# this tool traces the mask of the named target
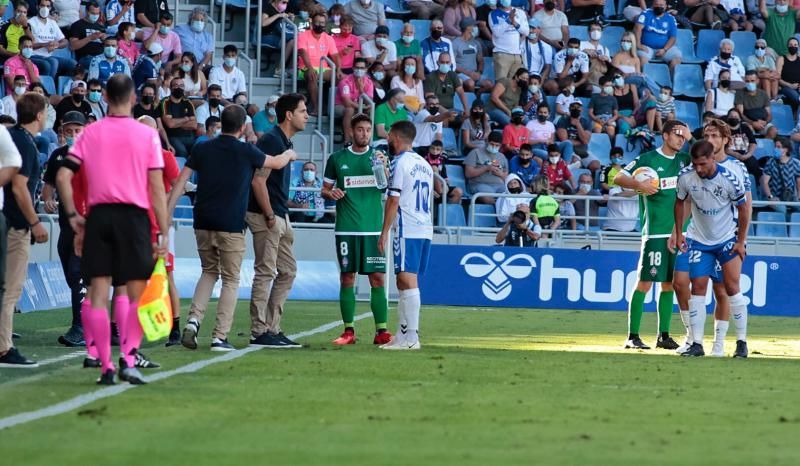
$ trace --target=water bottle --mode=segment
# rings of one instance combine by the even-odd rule
[[[383,153],[376,151],[372,159],[372,168],[373,174],[375,178],[376,184],[377,189],[382,190],[386,189],[388,185],[388,181],[386,175],[385,166],[382,157],[379,156]]]

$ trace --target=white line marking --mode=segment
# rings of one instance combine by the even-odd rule
[[[97,390],[38,410],[26,412],[0,419],[0,430],[10,428],[37,420],[62,414],[76,409],[104,398],[115,396],[139,386],[124,383]],[[264,349],[264,347],[250,347],[230,352],[223,355],[191,363],[172,370],[159,373],[147,378],[147,382],[156,382],[176,375],[196,372],[211,365],[240,358],[247,354]],[[341,321],[337,320],[306,331],[289,336],[290,339],[298,339],[329,331],[341,325]],[[372,315],[369,311],[355,317],[356,321],[360,320]]]
[[[78,351],[76,352],[68,353],[60,356],[48,359],[42,360],[38,362],[39,367],[63,361],[86,355],[86,351]]]

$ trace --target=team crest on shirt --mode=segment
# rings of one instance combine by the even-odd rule
[[[656,267],[651,267],[650,271],[648,272],[652,275],[651,276],[655,277],[657,275],[657,271],[658,272]]]
[[[712,193],[715,197],[720,198],[724,197],[723,196],[723,190],[722,186],[716,186],[713,191]]]
[[[349,260],[346,258],[348,257],[342,257],[341,262],[342,269],[343,268],[347,268],[349,263]]]

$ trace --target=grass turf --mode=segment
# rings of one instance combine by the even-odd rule
[[[100,400],[74,411],[4,430],[0,434],[3,464],[59,465],[114,464],[248,464],[293,465],[316,464],[639,464],[800,464],[800,450],[793,445],[800,431],[800,374],[796,357],[800,356],[796,319],[751,316],[750,348],[755,353],[750,360],[681,358],[660,350],[639,354],[621,351],[626,316],[616,312],[549,311],[453,308],[424,308],[422,352],[381,352],[371,345],[371,317],[357,323],[361,344],[338,349],[329,343],[339,332],[339,328],[303,339],[311,347],[301,350],[263,350]],[[30,371],[0,369],[0,418],[40,408],[95,390],[96,370],[79,369],[80,356]],[[76,351],[58,347],[54,342],[68,318],[66,310],[18,315],[15,328],[26,336],[17,344],[26,355],[46,359]],[[287,334],[307,330],[338,318],[337,304],[290,302],[285,320]],[[198,352],[147,344],[143,350],[167,370],[219,354],[208,352],[213,314],[202,328]],[[248,328],[246,303],[240,303],[231,343],[244,347]],[[646,313],[642,328],[656,328],[655,315]],[[676,315],[672,327],[681,327]]]

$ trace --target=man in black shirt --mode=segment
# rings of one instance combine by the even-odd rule
[[[44,243],[49,239],[47,230],[38,218],[33,203],[33,194],[40,177],[40,169],[38,159],[38,151],[33,135],[42,131],[46,118],[46,101],[44,97],[34,92],[28,92],[21,97],[17,103],[18,125],[8,130],[22,158],[22,164],[18,172],[4,188],[5,203],[2,209],[8,225],[7,242],[8,249],[5,266],[5,292],[0,310],[0,367],[36,367],[37,363],[24,357],[13,347],[12,336],[14,308],[22,293],[22,287],[26,280],[32,233],[35,243]]]
[[[519,247],[536,247],[542,231],[540,226],[534,224],[528,217],[528,213],[522,210],[518,210],[513,213],[505,224],[496,235],[495,242],[502,243],[506,246]]]
[[[91,2],[86,5],[86,15],[71,25],[69,36],[70,49],[74,51],[77,59],[84,69],[88,69],[92,59],[93,58],[103,53],[103,48],[102,41],[107,35],[105,25],[99,23],[100,15],[100,6],[95,2]]]
[[[135,0],[134,10],[136,13],[136,23],[137,27],[149,27],[156,30],[161,16],[165,13],[169,13],[169,8],[167,0]],[[203,57],[196,57],[199,59]]]
[[[55,108],[56,114],[56,119],[54,127],[56,130],[61,126],[61,122],[66,113],[73,111],[81,112],[87,120],[92,111],[90,104],[86,100],[87,86],[84,81],[76,80],[71,83],[70,91],[70,95],[65,97],[59,102]]]
[[[141,89],[139,102],[133,108],[133,117],[137,119],[142,116],[149,116],[155,120],[157,125],[157,129],[163,146],[169,151],[175,153],[174,148],[170,144],[161,119],[162,115],[161,111],[161,107],[156,100],[157,88],[155,84],[148,82],[143,85]]]
[[[188,158],[190,152],[195,141],[196,120],[194,106],[184,96],[184,79],[177,77],[170,82],[171,95],[162,102],[160,107],[161,119],[163,126],[165,127],[169,142],[175,149],[174,153],[178,157]]]
[[[288,339],[281,330],[280,324],[284,305],[296,275],[296,263],[292,250],[294,235],[289,218],[288,198],[290,187],[291,172],[290,167],[268,171],[259,171],[253,179],[251,195],[246,218],[248,226],[252,233],[255,256],[250,308],[251,320],[251,345],[259,345],[271,348],[297,348],[302,346]],[[291,137],[304,130],[308,119],[308,114],[304,96],[297,94],[287,94],[280,97],[276,105],[278,125],[270,129],[258,140],[257,147],[269,155],[279,154],[292,148]]]
[[[168,200],[168,212],[173,213],[185,185],[193,171],[197,171],[198,181],[195,206],[193,210],[195,234],[203,272],[197,284],[187,323],[181,338],[182,345],[190,349],[197,349],[197,334],[218,276],[222,276],[222,289],[217,308],[217,320],[212,335],[211,351],[230,351],[235,349],[227,340],[233,319],[238,292],[240,269],[245,250],[245,213],[247,209],[253,175],[257,169],[269,169],[282,170],[288,163],[296,158],[296,153],[289,149],[274,157],[268,157],[251,144],[238,141],[245,131],[246,113],[241,106],[230,106],[222,112],[222,135],[197,145],[182,171],[173,189]]]

